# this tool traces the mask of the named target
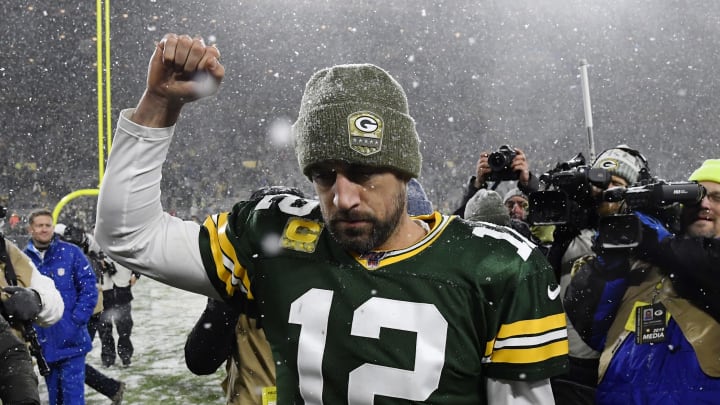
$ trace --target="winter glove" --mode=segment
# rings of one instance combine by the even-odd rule
[[[640,243],[635,249],[635,256],[639,259],[656,264],[659,260],[661,249],[661,244],[664,240],[673,236],[659,220],[637,211],[633,214],[635,214],[642,224],[642,239]]]
[[[628,249],[605,249],[599,242],[599,233],[596,232],[592,239],[592,249],[596,256],[594,267],[605,280],[612,280],[625,277],[629,271],[630,267],[629,258],[630,255]]]
[[[10,296],[3,302],[3,305],[7,314],[14,319],[21,321],[27,321],[32,320],[38,315],[41,310],[42,306],[41,300],[39,294],[34,290],[30,288],[25,288],[17,286],[9,286],[2,290]]]

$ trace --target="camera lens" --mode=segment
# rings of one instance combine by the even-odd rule
[[[509,166],[509,161],[505,154],[501,152],[494,152],[489,155],[488,160],[488,164],[492,171],[501,171],[506,169],[506,166]]]

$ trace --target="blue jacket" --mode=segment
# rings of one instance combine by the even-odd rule
[[[56,323],[48,327],[35,327],[46,361],[53,362],[70,358],[88,353],[92,348],[92,342],[87,328],[87,324],[92,314],[98,298],[95,275],[92,267],[83,252],[77,246],[60,240],[56,235],[43,257],[30,240],[24,252],[30,257],[40,272],[53,279],[56,287],[63,299],[65,308],[62,318]]]
[[[575,274],[565,298],[572,304],[567,307],[568,316],[587,343],[598,350],[604,350],[600,368],[601,379],[597,389],[597,405],[629,404],[650,405],[659,404],[715,404],[720,396],[720,362],[717,358],[720,336],[720,325],[710,314],[693,303],[695,297],[679,296],[672,281],[691,271],[678,270],[666,276],[651,264],[638,261],[621,261],[611,264],[595,258],[583,263]],[[665,331],[665,342],[636,344],[632,316],[636,302],[649,303],[655,299],[665,305],[671,316]],[[718,264],[709,262],[706,270],[713,272]],[[692,240],[681,240],[686,246]],[[667,252],[673,247],[664,246]]]

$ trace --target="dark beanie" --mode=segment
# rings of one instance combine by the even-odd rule
[[[414,216],[431,214],[434,211],[432,205],[427,196],[421,184],[414,178],[408,182],[407,189],[407,210],[409,215]]]
[[[508,209],[503,204],[502,198],[496,191],[485,189],[480,189],[469,200],[466,205],[464,213],[464,218],[473,221],[481,221],[506,226],[510,225],[510,218]]]
[[[293,126],[296,153],[302,172],[308,177],[308,168],[314,164],[330,160],[337,160],[349,163],[382,167],[396,170],[409,177],[419,177],[422,160],[419,148],[419,138],[415,129],[415,123],[409,114],[406,95],[399,83],[385,71],[376,66],[368,64],[338,65],[318,71],[309,80],[302,98],[298,119]]]

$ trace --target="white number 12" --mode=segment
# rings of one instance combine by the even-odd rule
[[[373,405],[375,394],[419,401],[425,400],[437,389],[444,363],[448,323],[434,305],[373,297],[369,299],[354,311],[351,330],[352,335],[378,339],[382,327],[417,332],[414,370],[408,370],[369,364],[365,364],[350,372],[348,387],[348,403],[354,405]],[[322,405],[323,382],[322,365],[326,341],[328,320],[330,315],[333,290],[311,289],[292,303],[289,318],[290,323],[301,325],[298,347],[297,362],[300,392],[307,405]]]

